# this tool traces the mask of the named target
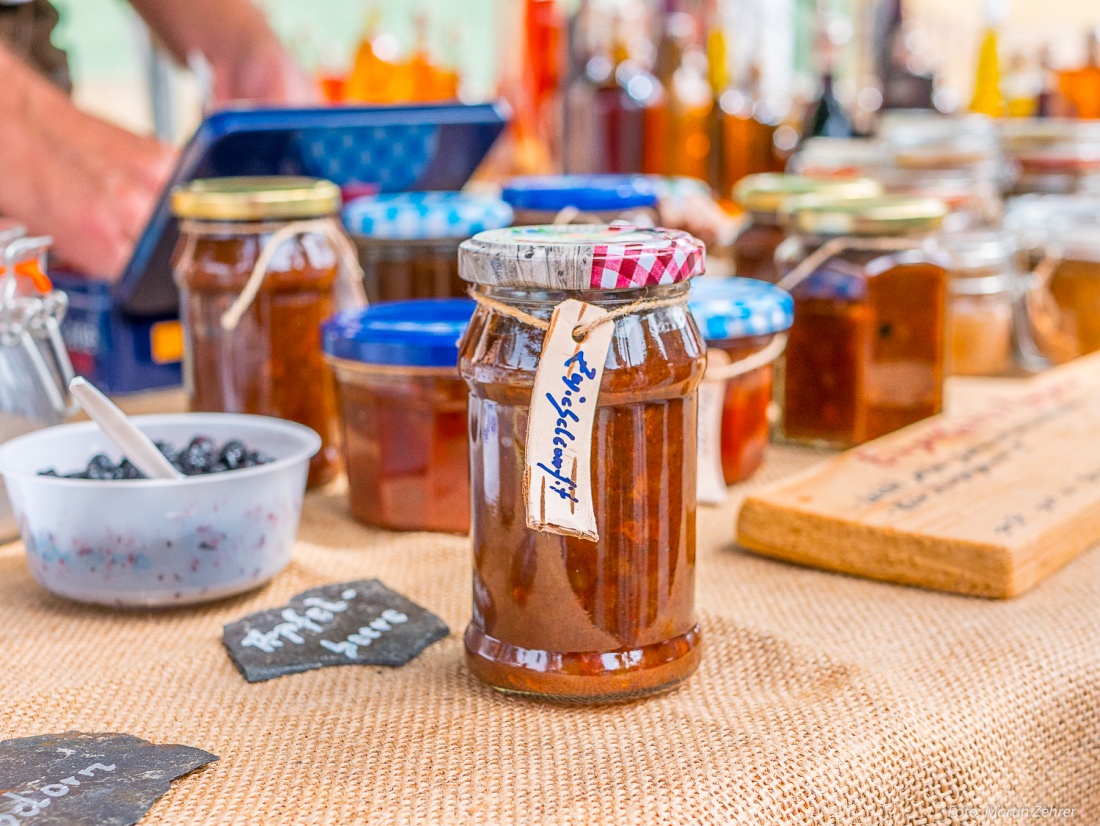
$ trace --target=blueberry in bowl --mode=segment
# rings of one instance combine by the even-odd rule
[[[192,413],[135,417],[135,422],[186,476],[180,480],[142,478],[92,422],[61,425],[20,437],[0,446],[0,466],[20,528],[32,574],[47,590],[81,602],[123,606],[168,606],[207,601],[250,590],[269,580],[289,563],[298,526],[309,460],[321,446],[317,434],[302,425],[266,417],[234,414]]]

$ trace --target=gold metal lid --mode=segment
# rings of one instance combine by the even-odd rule
[[[776,213],[782,212],[790,198],[809,195],[827,197],[831,199],[866,198],[880,195],[883,189],[879,183],[867,178],[821,178],[775,173],[763,173],[746,176],[734,188],[734,198],[745,209],[753,212]]]
[[[326,180],[303,177],[227,177],[196,180],[174,189],[171,196],[172,210],[177,217],[205,220],[231,220],[296,219],[332,215],[339,211],[341,203],[340,189],[333,183]]]
[[[899,195],[884,195],[880,197],[838,200],[809,199],[796,205],[790,215],[790,225],[795,232],[824,235],[866,235],[875,236],[906,235],[933,231],[939,227],[948,212],[946,204],[939,199]]]

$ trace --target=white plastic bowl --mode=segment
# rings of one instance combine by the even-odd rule
[[[52,468],[63,474],[83,469],[95,453],[104,453],[117,463],[122,455],[92,422],[60,425],[14,439],[0,447],[0,466],[24,542],[33,576],[49,591],[82,602],[121,606],[167,606],[208,601],[247,591],[269,580],[288,564],[297,532],[309,461],[321,446],[318,434],[305,426],[272,418],[246,415],[193,413],[134,417],[134,421],[149,437],[183,448],[197,435],[209,436],[220,445],[234,438],[275,458],[274,462],[251,468],[174,480],[102,481],[39,476],[38,472]]]

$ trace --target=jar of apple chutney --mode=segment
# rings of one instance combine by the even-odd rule
[[[903,196],[883,196],[873,199],[801,205],[791,214],[792,235],[777,252],[777,263],[785,274],[778,285],[793,294],[794,316],[783,364],[779,434],[784,440],[824,447],[847,449],[941,412],[945,378],[948,260],[928,235],[937,229],[948,211],[941,201]]]
[[[340,406],[350,505],[354,517],[367,524],[393,530],[433,531],[464,534],[469,530],[467,387],[457,372],[458,342],[476,305],[467,299],[428,299],[416,301],[385,303],[343,313],[326,322],[322,331],[326,359],[334,371]]]
[[[705,348],[687,308],[688,280],[704,270],[704,245],[686,233],[671,230],[581,225],[521,227],[478,235],[461,246],[460,267],[479,305],[460,347],[460,370],[470,389],[471,532],[474,555],[474,608],[465,636],[466,659],[474,675],[501,691],[581,703],[627,700],[671,688],[686,679],[699,664],[701,636],[694,614],[697,390],[705,366]],[[546,331],[551,316],[567,327]]]
[[[733,278],[716,279],[709,276],[694,280],[691,291],[690,309],[708,347],[708,363],[700,393],[699,474],[699,498],[700,502],[715,503],[725,500],[725,487],[748,479],[762,464],[770,433],[769,408],[772,401],[774,362],[783,352],[793,313],[791,296],[775,286],[751,279]]]
[[[786,236],[786,231],[781,222],[783,213],[789,201],[795,198],[810,195],[840,199],[877,196],[882,190],[878,183],[864,178],[811,178],[802,176],[776,173],[761,173],[744,177],[734,189],[734,199],[748,214],[748,221],[733,243],[734,275],[775,283],[780,276],[775,263],[775,252]]]
[[[310,464],[308,482],[311,487],[333,480],[340,470],[336,400],[331,376],[324,363],[320,338],[321,323],[339,309],[362,305],[361,277],[354,249],[338,222],[340,191],[331,181],[289,177],[244,177],[197,180],[176,189],[172,195],[172,209],[180,221],[180,236],[173,258],[174,276],[180,291],[180,309],[185,341],[184,375],[190,410],[268,415],[295,421],[314,429],[322,437],[322,447]]]
[[[478,232],[509,226],[513,219],[513,209],[499,198],[445,191],[390,193],[364,196],[351,201],[343,208],[343,220],[358,249],[366,294],[371,303],[429,298],[465,297],[466,285],[458,276],[457,254],[460,243]]]

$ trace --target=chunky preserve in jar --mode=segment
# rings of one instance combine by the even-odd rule
[[[313,486],[333,480],[340,470],[335,396],[331,376],[323,361],[319,327],[337,308],[337,298],[349,305],[362,301],[357,272],[341,278],[341,269],[356,268],[354,253],[335,216],[341,203],[339,189],[331,182],[301,178],[224,178],[195,181],[173,191],[172,206],[180,221],[180,235],[173,261],[185,338],[185,382],[191,410],[269,415],[299,422],[314,429],[322,437],[322,448],[310,463],[309,484]]]
[[[781,223],[781,217],[789,202],[796,198],[811,195],[840,199],[875,196],[881,192],[881,187],[875,182],[861,178],[816,178],[774,173],[761,173],[743,178],[734,189],[734,199],[748,214],[748,221],[733,244],[734,274],[740,277],[754,278],[774,283],[780,278],[775,262],[776,251],[786,236],[786,232]]]
[[[700,421],[700,487],[702,491],[707,462],[713,462],[713,452],[719,456],[723,482],[727,485],[745,481],[761,466],[769,439],[770,427],[768,412],[773,393],[774,360],[781,355],[785,340],[785,333],[792,323],[793,307],[791,297],[777,287],[757,281],[739,278],[717,279],[707,277],[694,280],[691,292],[690,309],[708,347],[708,365],[701,394]],[[709,390],[715,390],[720,403],[719,410],[708,410]],[[718,445],[708,445],[711,424],[717,424]]]
[[[479,305],[460,348],[460,370],[470,389],[470,439],[474,607],[465,642],[468,665],[478,677],[499,690],[578,702],[621,701],[672,687],[688,677],[701,659],[700,634],[694,611],[695,561],[697,390],[704,368],[706,350],[686,306],[689,279],[703,270],[703,245],[687,233],[616,226],[520,227],[478,235],[462,246],[462,277],[475,284]],[[545,324],[568,298],[611,312],[611,338],[595,403],[591,440],[576,449],[591,452],[591,479],[573,480],[590,490],[597,540],[527,527],[526,450],[532,405],[561,404],[558,431],[534,435],[567,447],[571,424],[567,402],[532,396],[536,373],[544,361]],[[590,331],[573,347],[584,347]]]
[[[469,476],[467,426],[467,389],[457,370],[458,344],[475,306],[467,299],[430,299],[374,305],[365,310],[345,312],[324,323],[322,344],[336,379],[343,431],[343,442],[352,514],[362,522],[386,529],[467,533],[469,529]]]
[[[514,209],[516,226],[562,223],[570,224],[599,222],[603,223],[624,220],[636,225],[652,226],[657,219],[658,194],[655,182],[649,176],[618,174],[518,176],[510,180],[502,190],[501,198]]]
[[[456,192],[408,192],[364,196],[350,201],[343,209],[343,219],[358,248],[367,297],[371,303],[426,298],[465,297],[467,287],[458,276],[457,251],[462,241],[481,231],[509,226],[513,218],[512,208],[499,199]]]
[[[776,255],[785,274],[778,285],[792,292],[794,316],[784,361],[781,401],[780,435],[786,440],[828,447],[850,447],[878,437],[941,411],[946,367],[947,261],[926,236],[938,227],[947,210],[939,201],[885,195],[875,199],[806,205],[793,212],[793,234]]]

